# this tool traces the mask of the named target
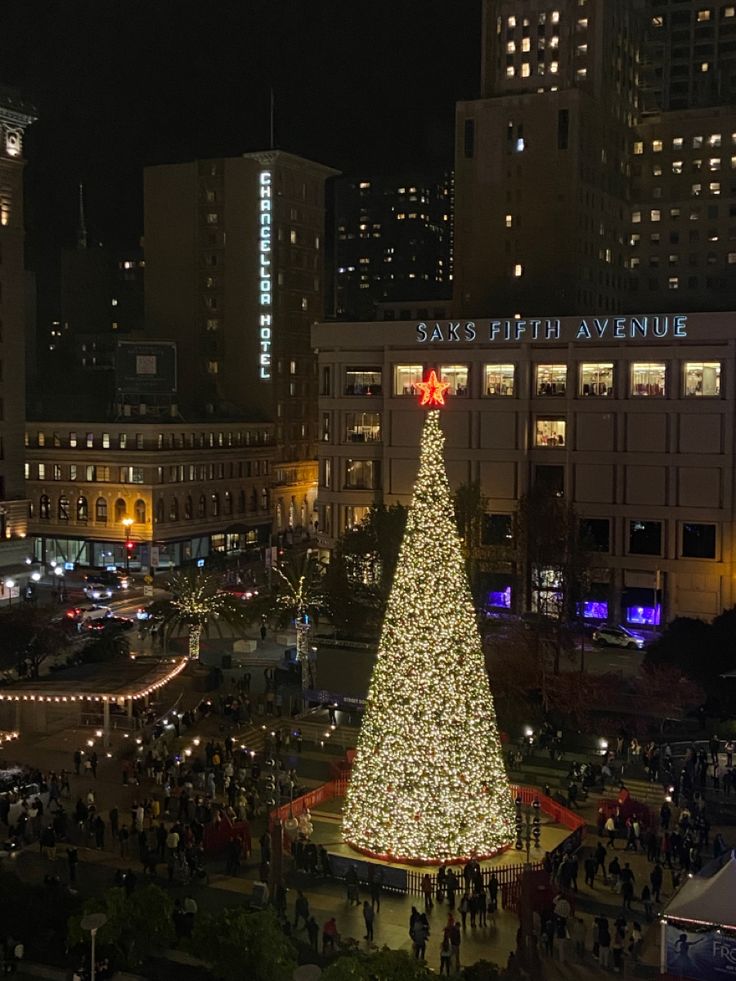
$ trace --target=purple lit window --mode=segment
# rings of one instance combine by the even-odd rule
[[[592,619],[606,621],[608,618],[608,603],[604,601],[583,601],[583,617],[586,619]]]
[[[498,607],[507,609],[511,609],[511,587],[507,587],[504,591],[493,591],[488,593],[488,605],[492,607]]]
[[[629,607],[626,610],[626,622],[632,624],[652,626],[659,626],[661,621],[661,605],[658,604],[654,607],[645,607],[641,606]]]

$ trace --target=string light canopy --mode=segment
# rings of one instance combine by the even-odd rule
[[[20,701],[66,703],[89,701],[114,703],[130,699],[137,700],[148,696],[171,682],[187,666],[187,659],[178,659],[170,663],[174,666],[154,682],[149,683],[140,688],[124,690],[114,693],[85,693],[71,694],[40,689],[31,691],[17,692],[6,689],[0,693],[0,701]]]
[[[350,846],[375,857],[427,864],[493,856],[513,842],[514,806],[505,769],[493,702],[453,510],[453,504],[443,456],[444,441],[437,409],[427,412],[421,443],[420,465],[386,613],[344,809],[343,837]],[[433,394],[432,374],[423,393],[429,400],[444,398],[444,391]]]

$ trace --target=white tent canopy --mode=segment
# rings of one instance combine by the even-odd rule
[[[731,857],[716,874],[711,877],[694,876],[687,881],[669,904],[664,912],[665,918],[736,928],[736,859],[732,851]]]

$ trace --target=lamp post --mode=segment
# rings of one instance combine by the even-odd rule
[[[9,606],[12,606],[12,591],[15,586],[15,581],[12,578],[6,579],[4,584],[6,589],[8,590],[8,594]]]
[[[84,916],[81,921],[81,928],[90,932],[91,940],[91,953],[90,976],[90,981],[95,981],[95,949],[96,933],[107,921],[107,916],[103,913],[92,913]]]
[[[130,529],[133,524],[133,519],[129,517],[124,517],[121,522],[125,530],[125,562],[126,574],[129,574],[130,568]]]

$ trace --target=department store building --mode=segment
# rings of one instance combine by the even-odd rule
[[[450,387],[443,419],[448,473],[453,488],[478,479],[487,499],[486,544],[508,543],[520,497],[538,483],[574,504],[594,553],[594,573],[584,605],[585,617],[651,627],[679,615],[711,618],[734,604],[734,417],[736,410],[736,315],[732,313],[682,314],[422,322],[326,323],[314,325],[311,338],[319,360],[319,534],[322,547],[329,551],[342,533],[360,521],[377,498],[408,504],[416,472],[423,415],[416,397],[416,385],[432,367]],[[544,608],[546,598],[536,593],[526,598],[512,573],[497,572],[488,579],[487,603],[500,609]]]

